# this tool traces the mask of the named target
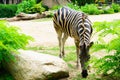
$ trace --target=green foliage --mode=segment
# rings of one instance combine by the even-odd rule
[[[37,4],[36,4],[32,7],[30,11],[32,11],[29,13],[42,13],[42,12],[46,10],[44,9],[46,8],[42,7],[42,3],[41,2]]]
[[[0,70],[0,80],[14,80],[14,79],[10,73],[9,75],[9,72],[2,68]]]
[[[75,4],[76,4],[80,6],[84,6],[86,3],[89,4],[94,3],[94,0],[70,0]]]
[[[23,12],[27,13],[31,13],[31,9],[36,3],[36,1],[34,0],[23,0],[19,5],[18,3],[18,8],[16,13],[19,14],[17,13]]]
[[[102,8],[103,9],[99,9],[97,4],[86,4],[82,6],[80,4],[80,7],[77,3],[77,2],[73,3],[68,3],[66,6],[70,8],[78,11],[82,11],[88,14],[93,15],[106,14],[113,14],[115,12],[119,12],[120,10],[120,6],[117,4],[113,3],[110,8],[110,6],[103,5]],[[54,6],[49,10],[57,10],[62,7],[64,6],[58,5]],[[75,0],[75,1],[76,1],[77,0]]]
[[[17,52],[18,49],[25,48],[25,47],[28,43],[30,39],[31,40],[33,39],[29,36],[26,36],[26,35],[19,32],[17,27],[9,25],[6,21],[0,21],[0,66],[2,64],[3,66],[4,62],[11,60],[14,60],[14,57],[10,54],[13,52]]]
[[[113,14],[114,13],[114,9],[111,7],[112,8],[104,9],[104,14]]]
[[[95,44],[94,45],[93,49],[95,50],[93,51],[98,51],[104,49],[109,53],[114,50],[114,53],[112,54],[108,54],[104,57],[100,59],[96,60],[94,60],[94,67],[97,67],[97,71],[98,73],[109,74],[115,77],[120,77],[119,75],[120,71],[120,51],[119,47],[120,49],[120,43],[119,45],[120,41],[120,20],[116,20],[118,21],[108,22],[100,22],[94,23],[94,29],[98,32],[100,32],[99,37],[99,41]],[[106,35],[111,34],[117,36],[109,42],[108,43],[104,42],[103,37],[108,36]]]
[[[61,8],[62,7],[64,7],[60,5],[56,5],[54,6],[49,10],[57,10]]]
[[[41,2],[37,4],[36,5],[36,0],[23,0],[19,5],[18,3],[18,8],[16,13],[18,14],[18,13],[22,12],[27,13],[31,13],[29,14],[34,13],[43,13],[41,12],[45,11],[45,9],[42,4]]]
[[[3,4],[0,4],[0,18],[8,17],[12,17],[15,16],[16,11],[17,9],[17,5],[13,4],[9,5],[11,4],[5,4],[7,5]]]
[[[81,10],[86,13],[91,14],[100,14],[100,12],[96,6],[95,4],[86,4],[85,6],[81,6]]]
[[[114,9],[114,12],[119,12],[120,10],[120,5],[118,4],[112,3],[111,7]]]
[[[72,9],[79,11],[81,11],[80,8],[81,7],[76,4],[70,3],[69,3],[66,5]]]

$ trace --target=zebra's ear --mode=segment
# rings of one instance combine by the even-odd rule
[[[92,45],[94,44],[94,42],[90,42],[89,48],[93,46]]]

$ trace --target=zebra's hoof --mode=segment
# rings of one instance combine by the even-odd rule
[[[63,58],[61,57],[63,56],[59,55],[60,58]]]
[[[85,78],[89,75],[88,74],[87,70],[83,70],[82,73],[81,73],[83,78]]]

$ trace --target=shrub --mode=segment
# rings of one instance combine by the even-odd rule
[[[72,9],[77,10],[78,10],[79,12],[80,8],[77,4],[70,3],[69,2],[66,6]],[[58,5],[54,6],[50,9],[53,10],[57,10],[62,7],[64,6],[61,5]]]
[[[18,8],[16,14],[19,14],[21,12],[27,13],[31,13],[31,9],[36,3],[36,1],[34,0],[23,0],[19,5],[18,3]]]
[[[95,43],[93,47],[94,51],[98,51],[103,49],[107,51],[109,53],[114,50],[114,53],[112,54],[108,54],[104,57],[96,60],[92,63],[94,63],[94,67],[97,67],[97,72],[99,73],[108,74],[117,78],[118,77],[120,78],[119,74],[120,72],[120,51],[119,47],[120,49],[120,43],[119,45],[120,41],[120,20],[116,21],[110,22],[100,22],[94,23],[94,29],[98,32],[100,31],[101,33],[99,35],[99,40],[96,44]],[[107,36],[109,34],[116,35],[116,37],[109,42],[108,43],[104,42],[103,37]]]
[[[113,14],[114,13],[114,9],[111,7],[108,6],[103,9],[105,15],[106,14]]]
[[[81,10],[86,13],[91,14],[100,14],[100,12],[96,6],[95,4],[86,4],[85,6],[81,6]]]
[[[4,63],[5,62],[10,60],[14,60],[14,57],[10,54],[15,51],[15,53],[18,49],[22,48],[26,48],[24,47],[28,44],[29,40],[33,40],[32,39],[30,36],[26,36],[26,35],[19,32],[17,27],[9,25],[8,23],[4,21],[0,21],[0,68]]]
[[[79,6],[77,4],[69,3],[66,5],[72,9],[76,10],[81,11]]]
[[[41,12],[45,11],[45,9],[42,4],[41,2],[37,4],[36,5],[36,0],[23,0],[19,5],[18,3],[18,8],[16,14],[20,13],[21,12],[33,14],[31,13],[43,13]]]
[[[0,18],[8,17],[12,17],[15,16],[16,11],[17,9],[17,5],[13,4],[12,5],[8,4],[4,5],[6,4],[0,4]]]
[[[94,3],[96,1],[94,0],[70,0],[75,4],[76,4],[80,6],[84,6],[86,3],[89,4]]]
[[[49,10],[57,10],[62,7],[64,7],[60,5],[56,5],[54,6]]]
[[[41,2],[39,3],[34,5],[31,9],[31,13],[43,13],[41,12],[45,11],[45,9],[46,8],[42,7],[42,3]]]
[[[119,12],[120,10],[120,5],[118,4],[112,3],[111,7],[114,9],[114,12]]]

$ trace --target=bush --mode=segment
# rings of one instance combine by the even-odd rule
[[[118,4],[112,3],[111,7],[114,9],[114,12],[119,12],[120,10],[120,5]]]
[[[113,14],[114,12],[114,10],[111,6],[110,8],[104,9],[104,14]]]
[[[0,21],[0,68],[4,63],[5,62],[6,62],[10,60],[14,60],[14,58],[11,54],[11,53],[16,52],[17,52],[17,50],[21,48],[26,48],[24,47],[28,44],[29,40],[33,40],[32,39],[30,36],[26,36],[26,35],[19,32],[17,27],[9,25],[8,23],[4,21]]]
[[[96,15],[100,14],[100,12],[96,6],[95,4],[86,4],[85,6],[81,6],[81,10],[86,13],[91,14],[98,14]]]
[[[64,7],[60,5],[56,5],[54,6],[49,10],[57,10],[61,8],[62,7]]]
[[[16,14],[19,14],[21,12],[27,13],[31,13],[31,9],[36,3],[36,1],[34,0],[23,0],[19,5],[18,3],[18,8]]]
[[[94,3],[96,1],[94,0],[70,0],[75,4],[76,4],[80,6],[84,6],[86,3],[89,4]]]
[[[8,4],[4,5],[6,4],[0,4],[0,18],[8,17],[12,17],[16,15],[15,14],[17,10],[17,5],[13,4],[12,5]]]
[[[1,68],[0,71],[0,80],[15,80],[11,74],[3,68]]]
[[[120,41],[120,20],[116,20],[118,21],[108,22],[98,22],[94,23],[94,29],[98,32],[100,31],[101,33],[99,35],[99,40],[96,44],[95,43],[93,47],[94,51],[98,51],[103,49],[107,51],[109,53],[114,50],[114,53],[112,54],[108,54],[104,57],[96,60],[92,63],[94,63],[94,67],[98,68],[97,69],[98,74],[99,73],[108,74],[117,78],[119,77],[120,78],[119,74],[120,72],[120,43],[119,45]],[[103,37],[108,36],[106,35],[111,34],[117,36],[113,38],[110,42],[106,43],[103,39]]]
[[[19,5],[18,3],[18,8],[16,14],[19,14],[21,12],[32,14],[33,13],[43,13],[41,12],[45,11],[45,8],[43,7],[41,2],[37,4],[36,5],[36,0],[23,0]]]
[[[46,8],[42,7],[42,3],[41,2],[37,4],[36,4],[32,7],[30,11],[32,12],[30,13],[42,13],[42,12],[46,10],[44,9]]]
[[[81,11],[79,6],[77,4],[69,3],[66,5],[72,9],[79,11]]]

